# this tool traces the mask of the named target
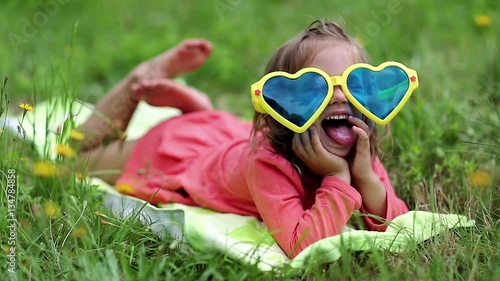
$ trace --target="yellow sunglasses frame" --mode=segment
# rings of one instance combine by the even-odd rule
[[[268,73],[257,82],[251,85],[251,100],[255,110],[260,113],[267,113],[280,123],[293,131],[297,133],[302,133],[308,129],[318,118],[330,101],[333,95],[334,86],[340,86],[342,90],[349,102],[368,118],[380,125],[385,125],[397,115],[410,97],[413,92],[419,85],[418,76],[416,71],[407,67],[399,62],[389,61],[383,63],[376,67],[369,64],[363,63],[353,64],[344,71],[341,76],[335,76],[331,77],[323,71],[317,68],[310,67],[304,68],[293,74],[288,73],[283,71],[279,71]],[[292,79],[296,79],[305,73],[311,72],[316,73],[323,77],[327,83],[328,89],[327,95],[316,111],[304,125],[298,126],[283,117],[270,106],[267,103],[264,98],[263,87],[266,82],[270,79],[277,76],[283,76]],[[365,108],[361,103],[356,100],[347,87],[347,77],[353,71],[359,68],[365,68],[376,72],[380,71],[389,66],[395,66],[403,70],[406,74],[408,78],[409,86],[407,91],[401,100],[391,113],[383,119],[380,118]]]

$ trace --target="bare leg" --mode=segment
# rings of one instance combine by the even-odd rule
[[[79,129],[87,135],[82,144],[81,150],[85,151],[94,147],[101,145],[105,139],[115,139],[119,137],[119,132],[124,131],[130,120],[138,104],[138,100],[133,96],[129,89],[131,84],[139,79],[134,72],[129,74],[103,97],[99,100],[95,106],[95,112]]]
[[[142,95],[148,103],[158,106],[167,106],[179,108],[184,113],[195,111],[212,109],[211,103],[207,96],[197,91],[196,89],[173,82],[173,80],[157,78],[157,79],[140,82],[132,86],[136,95]],[[105,145],[103,144],[84,152],[84,159],[87,160],[88,170],[91,174],[104,180],[110,184],[114,183],[120,174],[134,146],[135,141],[114,140],[110,143]]]
[[[132,71],[103,97],[97,103],[95,107],[96,111],[79,129],[86,134],[86,138],[82,143],[82,160],[87,160],[87,171],[113,185],[119,176],[131,152],[135,142],[126,142],[120,139],[120,134],[125,131],[138,104],[139,98],[136,93],[140,84],[136,84],[136,91],[132,91],[131,86],[135,83],[149,79],[170,78],[193,70],[201,66],[211,53],[212,47],[208,41],[197,39],[183,41],[173,48],[158,56],[141,64]],[[167,80],[163,84],[163,93],[170,92],[175,102],[164,105],[172,106],[179,105],[184,112],[207,109],[211,108],[211,102],[205,96],[190,87],[179,85]],[[178,101],[191,101],[195,104],[187,105],[183,104]],[[108,144],[102,143],[108,139],[116,139]],[[187,98],[181,98],[182,92],[186,93]],[[141,89],[155,88],[150,85]],[[166,85],[170,87],[169,91],[165,89]],[[169,98],[168,94],[163,97]]]
[[[116,140],[106,145],[101,145],[86,152],[82,155],[82,159],[84,159],[87,166],[87,170],[86,174],[100,178],[112,186],[122,173],[124,166],[128,159],[136,141],[126,141]]]
[[[119,137],[119,132],[125,130],[137,106],[139,100],[131,91],[131,85],[140,81],[157,78],[170,78],[193,70],[201,66],[211,53],[212,47],[209,42],[201,39],[193,39],[191,40],[185,40],[173,48],[141,64],[132,71],[120,82],[114,87],[101,99],[97,103],[95,107],[96,113],[91,116],[79,129],[87,134],[86,140],[82,143],[82,150],[87,150],[98,145],[102,144],[103,140],[108,138],[115,139]]]

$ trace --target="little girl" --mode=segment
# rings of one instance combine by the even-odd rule
[[[305,248],[318,240],[341,233],[354,211],[379,216],[387,222],[409,210],[404,202],[397,197],[384,168],[375,154],[378,148],[373,123],[367,121],[361,113],[350,105],[340,87],[336,86],[330,103],[309,129],[301,134],[295,133],[266,114],[256,112],[252,123],[243,121],[226,112],[215,111],[207,98],[194,89],[174,83],[169,78],[197,68],[210,55],[212,48],[209,42],[202,40],[188,40],[169,51],[140,65],[95,106],[101,113],[90,118],[81,128],[92,135],[83,146],[89,157],[89,168],[95,171],[114,169],[124,170],[120,176],[102,175],[108,182],[113,183],[133,196],[155,203],[175,202],[199,206],[217,211],[258,217],[263,221],[285,253],[293,258]],[[319,68],[331,76],[341,75],[352,64],[369,61],[363,48],[336,24],[331,22],[316,21],[305,31],[282,46],[269,61],[265,72],[282,71],[294,73],[305,67]],[[118,140],[105,144],[103,140],[113,134],[114,129],[125,129],[137,104],[142,99],[152,105],[178,107],[183,114],[160,123],[137,141],[125,142]],[[364,216],[363,221],[369,230],[384,231],[387,225],[371,216]],[[346,119],[333,128],[326,128],[325,119]],[[103,121],[102,113],[115,124]]]

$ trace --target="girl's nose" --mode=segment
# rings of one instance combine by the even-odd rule
[[[348,101],[340,86],[335,86],[334,89],[333,95],[329,103],[331,105],[337,103],[347,103]]]

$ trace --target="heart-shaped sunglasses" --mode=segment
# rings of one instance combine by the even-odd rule
[[[385,125],[398,114],[419,84],[416,71],[409,68],[400,63],[391,61],[383,63],[377,67],[363,63],[354,64],[347,68],[341,76],[331,77],[322,70],[310,67],[302,69],[295,74],[279,71],[269,73],[251,86],[251,99],[256,112],[267,113],[283,125],[295,132],[301,133],[308,129],[317,119],[331,100],[335,86],[340,86],[348,101],[368,118],[380,125]]]

